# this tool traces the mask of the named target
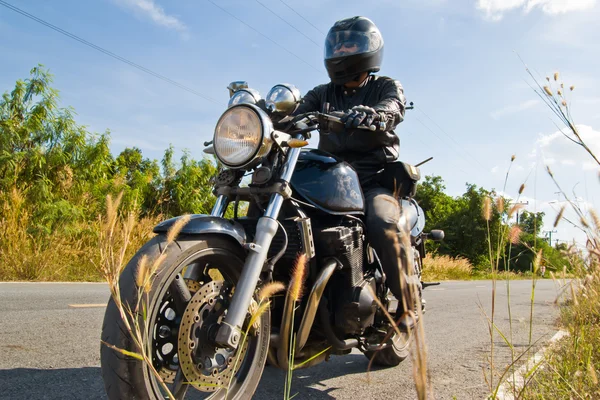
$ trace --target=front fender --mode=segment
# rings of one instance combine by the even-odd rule
[[[193,214],[187,224],[181,229],[180,233],[184,234],[193,235],[210,233],[221,234],[230,236],[243,246],[246,242],[246,234],[242,225],[237,222],[220,217],[201,214]],[[166,220],[154,227],[153,232],[156,233],[166,233],[170,228],[181,216]]]

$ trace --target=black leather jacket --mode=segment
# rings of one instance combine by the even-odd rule
[[[358,172],[361,179],[381,169],[386,162],[397,160],[399,153],[399,139],[393,130],[399,123],[403,121],[406,102],[401,84],[392,78],[380,76],[370,75],[360,87],[351,89],[331,83],[320,85],[311,90],[304,96],[303,102],[294,114],[299,114],[314,111],[322,111],[324,103],[330,103],[331,110],[344,111],[356,106],[361,105],[372,107],[378,112],[385,113],[388,121],[387,130],[374,132],[366,130],[354,129],[326,133],[322,131],[320,136],[319,149],[333,154],[351,163]]]

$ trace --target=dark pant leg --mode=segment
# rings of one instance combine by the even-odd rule
[[[386,276],[386,284],[394,296],[398,299],[399,303],[412,304],[411,293],[418,288],[410,286],[417,284],[419,278],[413,275],[413,256],[410,241],[409,232],[399,224],[400,216],[400,206],[390,190],[379,187],[365,191],[366,203],[366,220],[368,240],[379,256]],[[405,310],[410,309],[406,306]]]

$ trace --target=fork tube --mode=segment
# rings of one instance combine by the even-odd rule
[[[224,214],[227,207],[228,200],[227,196],[223,195],[219,195],[211,212],[211,216],[213,216],[222,217]]]
[[[270,245],[279,227],[277,219],[285,197],[278,193],[273,193],[271,197],[265,215],[259,219],[254,242],[247,245],[249,252],[247,257],[224,321],[218,331],[215,340],[219,344],[231,348],[238,348],[241,336],[241,330],[265,262]],[[295,168],[300,152],[300,148],[294,148],[289,150],[286,161],[281,170],[281,180],[289,182]]]

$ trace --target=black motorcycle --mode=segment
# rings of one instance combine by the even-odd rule
[[[339,117],[331,113],[315,113],[291,116],[300,100],[299,91],[291,85],[276,85],[263,100],[244,84],[237,82],[230,86],[230,105],[218,121],[213,138],[205,152],[214,154],[224,167],[214,179],[217,199],[210,215],[193,215],[173,243],[167,247],[148,294],[148,308],[144,310],[146,350],[154,368],[176,398],[249,399],[256,390],[266,362],[278,368],[308,367],[326,360],[332,355],[344,355],[357,348],[379,365],[395,366],[408,356],[411,334],[394,331],[380,304],[394,314],[396,300],[389,293],[378,257],[365,238],[364,199],[357,173],[349,164],[324,151],[303,149],[311,133],[324,124],[339,125]],[[147,364],[103,345],[101,352],[102,375],[109,398],[162,399],[166,392]],[[408,257],[414,258],[415,273],[420,277],[425,238],[442,239],[443,231],[423,232],[425,220],[423,211],[413,198],[420,175],[418,167],[398,162],[385,169],[392,176],[402,210],[401,220],[410,234],[411,246]],[[179,218],[173,218],[154,227],[156,236],[140,249],[124,270],[120,279],[122,304],[136,304],[140,291],[135,281],[140,258],[156,259],[163,251],[168,231]],[[300,256],[307,261],[306,293],[298,303],[287,293],[272,298],[269,308],[256,319],[250,321],[257,306],[259,289],[271,281],[290,282],[291,268]],[[106,310],[101,340],[122,349],[138,352],[112,298]],[[247,216],[238,216],[239,202],[249,202]],[[229,206],[233,209],[233,219],[224,217]],[[252,181],[246,186],[244,178],[249,175]],[[378,130],[377,125],[365,129]]]

